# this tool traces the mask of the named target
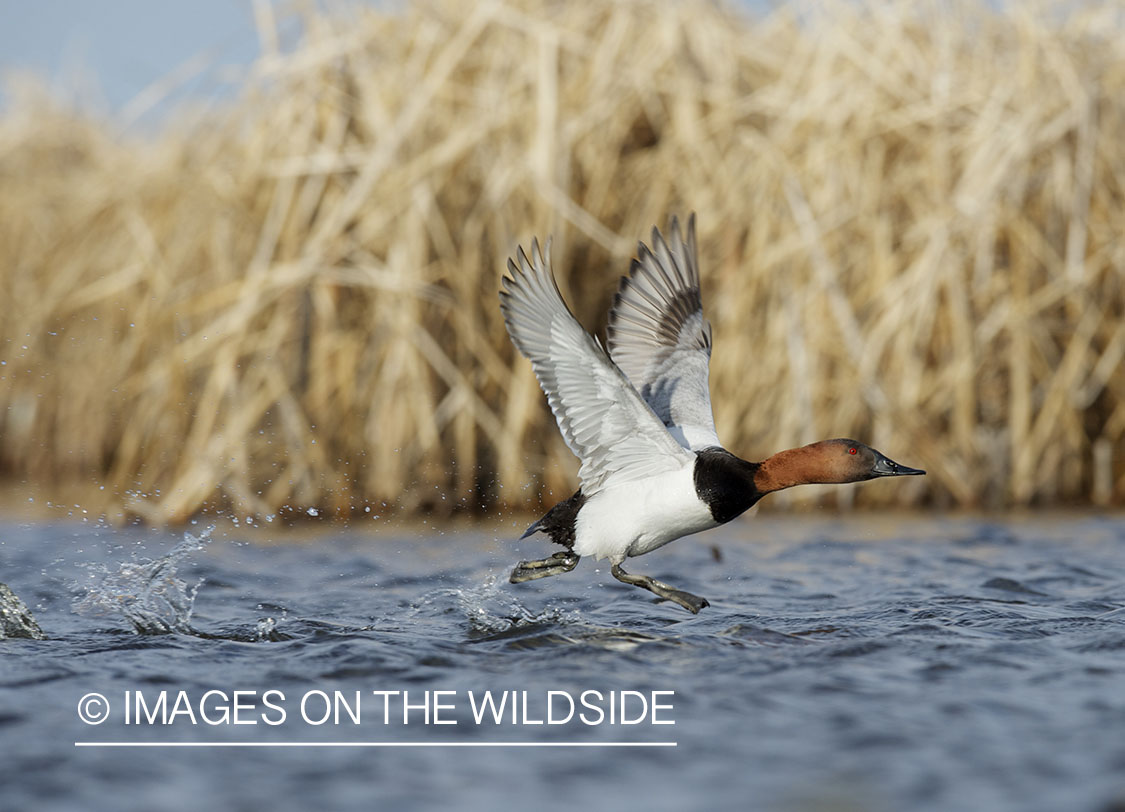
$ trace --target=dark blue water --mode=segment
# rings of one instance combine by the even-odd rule
[[[1057,517],[1017,521],[849,519],[841,522],[757,517],[636,559],[630,568],[707,597],[712,604],[697,617],[615,580],[588,560],[566,575],[511,587],[504,579],[514,561],[551,551],[544,543],[508,541],[522,528],[366,535],[354,529],[309,541],[227,531],[176,533],[51,524],[0,524],[0,575],[35,613],[49,641],[0,640],[0,808],[37,810],[491,808],[589,809],[1110,810],[1125,804],[1125,520]],[[515,722],[473,715],[486,692],[519,700]],[[80,699],[96,691],[110,706],[105,722],[90,726],[79,719]],[[337,693],[343,702],[339,722],[321,720]],[[148,743],[143,747],[75,746],[87,742]],[[105,713],[96,697],[82,705],[85,713]],[[393,746],[271,746],[298,743]]]

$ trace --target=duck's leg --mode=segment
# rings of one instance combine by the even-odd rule
[[[613,563],[610,571],[616,579],[625,583],[647,589],[663,599],[673,601],[694,614],[698,613],[702,608],[710,605],[706,599],[676,588],[647,576],[630,574],[624,571],[619,564]]]
[[[509,583],[518,583],[560,574],[573,570],[581,557],[570,551],[560,551],[546,559],[519,562],[513,570],[509,579]]]

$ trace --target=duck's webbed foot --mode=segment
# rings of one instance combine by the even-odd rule
[[[561,551],[544,560],[520,561],[512,571],[509,579],[509,583],[518,583],[560,574],[573,570],[578,563],[580,556],[570,551]]]
[[[676,588],[648,576],[630,574],[624,571],[619,564],[612,564],[611,571],[614,577],[622,582],[647,589],[661,598],[672,601],[676,603],[694,614],[698,614],[701,609],[710,605],[706,599]]]

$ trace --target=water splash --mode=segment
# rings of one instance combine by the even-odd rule
[[[479,585],[462,588],[439,589],[423,596],[412,610],[415,615],[432,612],[434,608],[444,608],[448,611],[458,611],[464,615],[469,624],[471,637],[489,636],[515,629],[551,624],[576,624],[581,622],[581,613],[576,609],[568,610],[552,607],[534,614],[498,582],[495,575],[489,575]]]
[[[8,638],[22,638],[40,640],[47,638],[26,605],[7,585],[0,583],[0,640]]]
[[[259,619],[256,625],[255,630],[254,642],[278,642],[290,639],[289,635],[278,629],[279,619],[271,616]],[[284,612],[280,619],[285,620]]]
[[[196,595],[202,583],[202,579],[190,586],[176,574],[178,565],[189,555],[205,548],[213,528],[209,528],[197,537],[185,531],[183,540],[168,553],[156,559],[141,559],[120,563],[115,570],[100,564],[86,565],[94,584],[81,586],[87,593],[73,603],[75,612],[87,616],[117,616],[128,622],[138,634],[195,633],[190,624]]]

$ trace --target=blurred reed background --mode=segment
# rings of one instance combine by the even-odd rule
[[[262,515],[314,507],[343,514],[533,508],[571,491],[575,469],[526,362],[511,350],[497,307],[498,279],[514,246],[551,233],[559,283],[583,324],[598,331],[637,241],[673,213],[697,212],[705,305],[716,335],[711,380],[719,432],[728,447],[751,459],[823,437],[856,436],[931,475],[887,487],[794,491],[773,503],[850,500],[867,505],[1002,506],[1125,503],[1125,29],[1122,3],[1013,4],[1000,12],[975,2],[830,4],[802,17],[786,9],[754,19],[709,2],[464,2],[425,0],[393,12],[369,9],[336,16],[305,10],[297,45],[281,48],[272,5],[256,5],[263,51],[236,101],[223,111],[175,118],[154,137],[124,137],[118,124],[63,109],[36,91],[23,91],[0,122],[0,459],[3,476],[47,491],[71,481],[90,485],[88,507],[174,523],[208,507]]]

